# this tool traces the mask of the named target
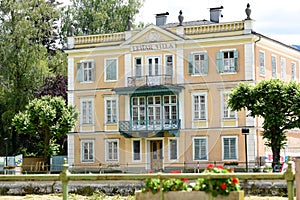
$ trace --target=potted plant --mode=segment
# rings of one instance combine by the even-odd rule
[[[240,186],[238,178],[213,179],[205,178],[200,178],[195,182],[187,186],[186,179],[176,179],[172,178],[167,180],[162,180],[162,184],[160,186],[160,180],[157,178],[153,178],[151,179],[146,179],[145,186],[141,191],[136,191],[136,200],[140,200],[145,199],[149,200],[160,199],[160,193],[161,189],[164,200],[179,200],[183,199],[188,200],[198,199],[205,200],[240,200],[244,199],[244,195],[243,191],[240,191]],[[222,166],[218,166],[208,165],[202,173],[234,173],[229,169],[223,168]]]
[[[273,170],[272,166],[270,165],[265,165],[263,169],[264,172],[271,173]]]

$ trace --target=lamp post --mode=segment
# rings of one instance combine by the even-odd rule
[[[6,168],[7,166],[8,159],[7,161],[8,155],[8,138],[4,138],[6,151],[5,152],[6,156],[5,163]]]
[[[248,153],[247,146],[247,136],[249,133],[249,129],[247,128],[242,128],[242,133],[245,137],[245,152],[246,166],[246,172],[248,172],[248,156],[247,151]]]

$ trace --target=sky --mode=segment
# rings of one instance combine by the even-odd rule
[[[259,33],[289,45],[300,45],[300,0],[222,0],[145,0],[143,7],[140,9],[140,13],[135,18],[135,23],[142,22],[155,24],[155,14],[169,12],[169,15],[167,19],[167,23],[178,22],[179,11],[182,10],[185,21],[203,20],[204,19],[209,20],[209,8],[224,6],[222,12],[223,18],[220,19],[220,22],[240,21],[246,18],[245,10],[248,2],[252,11],[250,16],[254,21],[254,26],[253,30]]]

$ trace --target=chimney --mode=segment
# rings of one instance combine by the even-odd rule
[[[219,18],[224,16],[221,14],[221,12],[223,8],[223,6],[219,7],[213,8],[210,8],[210,21],[212,22],[219,23]]]
[[[161,26],[166,24],[167,16],[168,15],[170,14],[167,12],[165,13],[156,14],[156,24],[157,26]]]

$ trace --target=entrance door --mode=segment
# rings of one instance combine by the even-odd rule
[[[162,140],[152,140],[154,141],[150,141],[150,150],[151,160],[150,158],[151,164],[151,169],[156,171],[157,170],[161,170],[162,168],[162,161],[163,157],[162,152]]]

